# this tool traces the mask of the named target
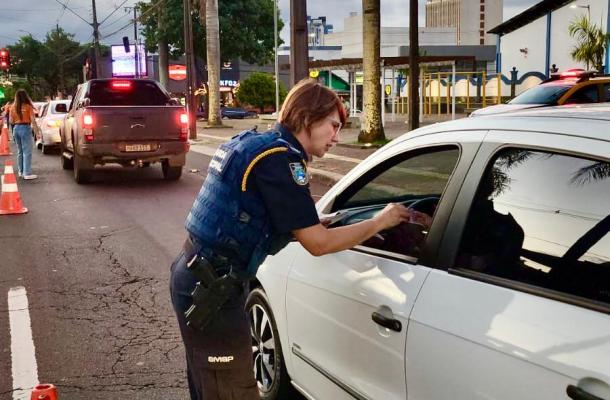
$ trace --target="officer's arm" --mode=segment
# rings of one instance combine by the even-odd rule
[[[388,205],[378,214],[374,218],[351,225],[328,229],[321,224],[316,225],[293,231],[295,237],[313,256],[319,256],[344,250],[351,248],[363,242],[380,231],[387,229],[409,220],[409,210],[402,205],[393,203]]]

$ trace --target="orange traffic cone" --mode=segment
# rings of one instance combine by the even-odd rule
[[[31,400],[56,400],[58,399],[57,395],[57,391],[54,385],[50,384],[38,384],[33,390],[31,396]]]
[[[4,124],[1,131],[0,138],[0,156],[12,155],[11,154],[10,149],[8,143],[8,137],[9,133],[8,129],[5,124]]]
[[[28,209],[22,206],[21,199],[18,190],[16,179],[13,170],[12,160],[7,160],[5,164],[5,171],[2,177],[2,186],[0,196],[0,215],[19,214],[27,213]]]

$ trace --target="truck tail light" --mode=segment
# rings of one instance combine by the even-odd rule
[[[132,86],[132,82],[127,80],[113,80],[110,85],[113,90],[118,90],[127,91],[131,90]]]
[[[93,129],[94,123],[94,117],[91,111],[89,110],[85,110],[83,114],[83,130],[84,138],[86,142],[92,142],[94,139]]]
[[[181,113],[179,117],[180,127],[180,140],[183,141],[187,141],[188,137],[189,118],[187,113]]]

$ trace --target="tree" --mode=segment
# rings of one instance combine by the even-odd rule
[[[380,78],[381,74],[380,63],[380,0],[363,0],[363,71],[364,75],[363,90],[363,97],[364,119],[361,131],[358,137],[358,141],[368,143],[385,140],[381,117],[381,97]]]
[[[200,0],[200,17],[205,16],[206,36],[207,63],[208,77],[208,97],[209,101],[208,112],[208,126],[222,125],[220,113],[220,39],[218,7],[218,0]]]
[[[257,72],[253,73],[241,82],[236,94],[237,99],[242,104],[246,104],[256,107],[260,110],[261,114],[267,106],[275,106],[275,79],[273,75],[266,73]],[[287,90],[280,80],[280,104],[282,103],[287,94]]]
[[[239,58],[250,63],[262,65],[274,59],[274,48],[273,23],[273,0],[218,0],[218,17],[220,34],[221,61],[228,61]],[[176,58],[184,53],[182,7],[182,0],[164,0],[162,10],[156,6],[156,2],[144,3],[139,3],[141,10],[142,35],[145,39],[146,49],[151,52],[156,52],[159,40],[165,40],[170,47],[170,56]],[[193,19],[194,52],[199,57],[206,59],[205,17],[199,19],[199,12],[194,12]],[[201,10],[201,4],[196,0],[198,7],[193,7],[193,10]],[[283,22],[279,19],[278,24],[279,31],[283,26]],[[159,18],[163,19],[159,26]]]
[[[88,49],[88,45],[81,46],[78,42],[73,40],[74,35],[66,33],[62,28],[56,28],[47,33],[44,44],[29,35],[21,37],[19,41],[13,45],[8,47],[13,59],[12,72],[25,77],[32,88],[31,95],[35,98],[41,98],[46,94],[51,94],[59,90],[66,90],[71,91],[80,81],[81,62],[84,52]]]
[[[604,56],[607,49],[607,44],[610,39],[610,34],[604,32],[601,27],[592,23],[587,17],[583,16],[570,23],[568,30],[571,37],[575,38],[577,42],[572,51],[571,56],[575,61],[585,63],[587,70],[591,67],[600,72],[603,70]]]

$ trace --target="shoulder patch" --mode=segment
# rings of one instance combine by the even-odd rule
[[[304,166],[301,162],[296,162],[294,163],[289,163],[289,165],[294,181],[299,185],[303,186],[309,184],[309,179],[306,170]]]

